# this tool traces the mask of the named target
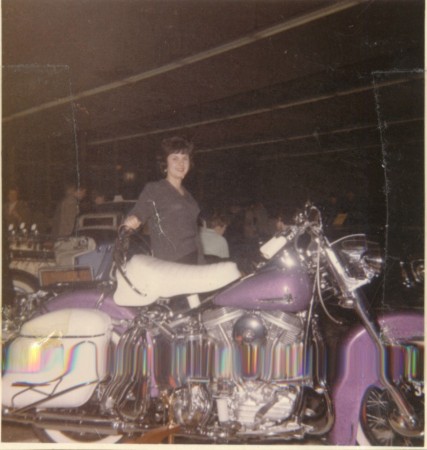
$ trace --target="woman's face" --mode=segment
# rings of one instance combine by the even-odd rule
[[[190,159],[188,154],[176,153],[171,153],[167,158],[167,176],[173,178],[183,180],[188,172],[190,168]]]

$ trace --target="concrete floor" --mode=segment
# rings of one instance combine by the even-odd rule
[[[23,444],[36,443],[41,444],[33,432],[30,426],[24,425],[17,425],[7,422],[3,422],[2,426],[2,430],[0,448],[6,448],[3,443],[10,443]],[[266,443],[269,445],[273,445],[290,446],[294,448],[297,446],[322,446],[326,445],[322,441],[313,439],[302,442],[298,441],[289,442],[289,441],[277,443]],[[199,447],[201,444],[193,440],[181,438],[177,438],[174,443],[177,444],[197,444]],[[126,444],[132,445],[132,441],[127,441]],[[260,445],[258,442],[253,445]]]
[[[41,442],[37,439],[32,430],[31,427],[24,425],[17,425],[3,422],[2,426],[1,439],[2,443],[6,442],[21,443],[39,443]]]

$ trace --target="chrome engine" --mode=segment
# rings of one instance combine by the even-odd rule
[[[212,411],[216,412],[218,424],[237,427],[239,432],[247,435],[256,434],[288,419],[296,410],[301,391],[300,384],[310,383],[312,368],[305,364],[308,359],[303,343],[304,331],[304,316],[277,312],[243,311],[228,307],[204,311],[202,318],[204,333],[199,330],[192,334],[181,333],[182,338],[175,341],[172,360],[180,361],[174,373],[180,375],[175,380],[178,387],[171,403],[175,421],[185,427],[194,428],[196,422],[200,433],[200,427],[212,417]],[[293,423],[290,428],[299,427]],[[179,328],[183,332],[182,323]]]
[[[262,381],[269,382],[273,380],[277,382],[304,377],[303,359],[303,339],[304,321],[300,316],[276,311],[272,313],[255,311],[250,313],[225,307],[220,309],[206,311],[203,315],[203,322],[208,334],[216,342],[215,379],[229,379],[237,383],[244,381]]]
[[[306,312],[293,314],[289,313],[233,309],[229,307],[212,308],[192,315],[173,314],[166,308],[158,306],[145,310],[130,323],[115,345],[110,364],[110,376],[100,385],[94,400],[106,418],[104,433],[125,431],[133,424],[134,432],[151,423],[154,427],[171,419],[180,426],[183,434],[204,437],[209,440],[223,440],[227,442],[276,436],[293,438],[305,435],[304,411],[308,410],[306,391],[310,391],[310,397],[324,394],[314,392],[311,347],[305,345]],[[323,400],[316,400],[321,407],[322,415],[328,416]],[[85,423],[90,431],[89,421],[85,420],[79,424]],[[58,414],[58,423],[65,418]]]

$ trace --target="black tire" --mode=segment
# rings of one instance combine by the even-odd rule
[[[38,291],[40,287],[37,278],[30,274],[26,272],[12,269],[10,273],[15,294],[30,294]]]
[[[409,437],[401,435],[394,430],[390,423],[389,418],[395,406],[386,390],[371,385],[366,391],[362,401],[358,437],[358,444],[366,446],[399,446],[397,447],[423,446],[423,441],[422,437]],[[418,412],[423,413],[420,409]]]

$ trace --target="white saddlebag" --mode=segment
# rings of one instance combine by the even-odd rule
[[[99,381],[103,380],[107,374],[107,360],[111,329],[111,319],[106,313],[92,309],[64,309],[35,318],[22,326],[19,336],[13,341],[7,351],[2,386],[2,404],[7,407],[18,408],[35,404],[38,408],[53,407],[77,407],[87,402],[93,393]]]

